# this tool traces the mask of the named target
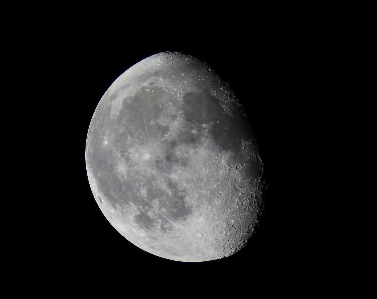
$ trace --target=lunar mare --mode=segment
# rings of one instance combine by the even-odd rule
[[[258,211],[262,203],[261,180],[263,166],[249,120],[243,108],[228,85],[202,61],[187,55],[169,52],[153,55],[134,65],[117,78],[102,97],[93,115],[88,131],[85,154],[88,179],[95,199],[103,214],[117,231],[136,246],[154,255],[175,261],[196,262],[213,260],[232,255],[246,245],[253,232],[258,220]]]

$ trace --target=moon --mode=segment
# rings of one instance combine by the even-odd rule
[[[101,211],[114,228],[131,243],[145,251],[159,257],[180,262],[200,262],[220,259],[232,255],[245,246],[255,231],[263,199],[262,185],[263,165],[248,115],[228,84],[202,60],[190,55],[174,52],[163,52],[148,57],[129,68],[112,83],[99,102],[91,119],[86,140],[85,157],[88,180],[94,197]]]

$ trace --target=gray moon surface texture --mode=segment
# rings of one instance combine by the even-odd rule
[[[163,52],[148,57],[129,68],[113,82],[99,102],[92,117],[87,136],[85,154],[87,175],[95,199],[104,216],[119,233],[136,246],[156,256],[171,260],[185,262],[198,262],[214,260],[229,256],[243,248],[254,233],[263,199],[262,184],[263,165],[248,116],[228,84],[204,62],[192,56],[174,52]]]

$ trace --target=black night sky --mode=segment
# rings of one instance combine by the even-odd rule
[[[315,70],[320,66],[322,49],[306,36],[314,36],[309,29],[302,29],[282,17],[274,22],[272,17],[260,18],[245,13],[226,22],[221,18],[177,28],[168,22],[157,22],[138,28],[138,22],[127,24],[108,18],[100,21],[99,15],[85,18],[84,22],[77,13],[53,22],[54,16],[48,17],[49,22],[36,23],[32,28],[25,28],[22,39],[17,41],[20,45],[18,55],[20,62],[19,73],[32,79],[22,91],[25,102],[25,119],[30,119],[29,145],[30,169],[35,169],[27,174],[38,182],[29,187],[34,201],[27,203],[33,216],[33,233],[25,235],[32,248],[23,255],[22,269],[31,275],[36,268],[43,272],[48,281],[74,280],[89,279],[94,288],[98,284],[118,281],[130,287],[140,277],[148,287],[150,280],[166,281],[162,288],[168,288],[168,282],[177,283],[181,276],[182,293],[189,286],[199,285],[206,281],[215,288],[225,281],[253,288],[253,281],[266,286],[271,282],[304,281],[302,274],[313,265],[315,258],[311,254],[315,245],[308,238],[310,226],[306,218],[312,213],[308,201],[314,204],[313,193],[309,183],[312,169],[319,165],[308,153],[315,146],[311,140],[316,137],[311,121],[318,97],[315,85]],[[265,167],[265,179],[268,185],[265,195],[265,210],[258,229],[248,246],[233,256],[219,260],[202,263],[179,263],[156,257],[137,248],[121,236],[103,216],[94,199],[86,175],[84,151],[88,127],[93,113],[99,100],[114,80],[127,69],[144,58],[161,51],[179,51],[199,57],[206,62],[228,82],[248,112],[255,128],[260,151]]]

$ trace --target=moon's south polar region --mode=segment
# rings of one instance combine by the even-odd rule
[[[101,99],[93,115],[88,131],[85,155],[88,178],[95,199],[106,218],[117,231],[136,246],[154,255],[175,261],[196,262],[213,260],[232,255],[244,246],[253,233],[258,220],[258,212],[262,202],[261,179],[263,168],[249,120],[243,108],[226,82],[203,61],[185,54],[167,52],[153,55],[132,66],[113,82]]]

